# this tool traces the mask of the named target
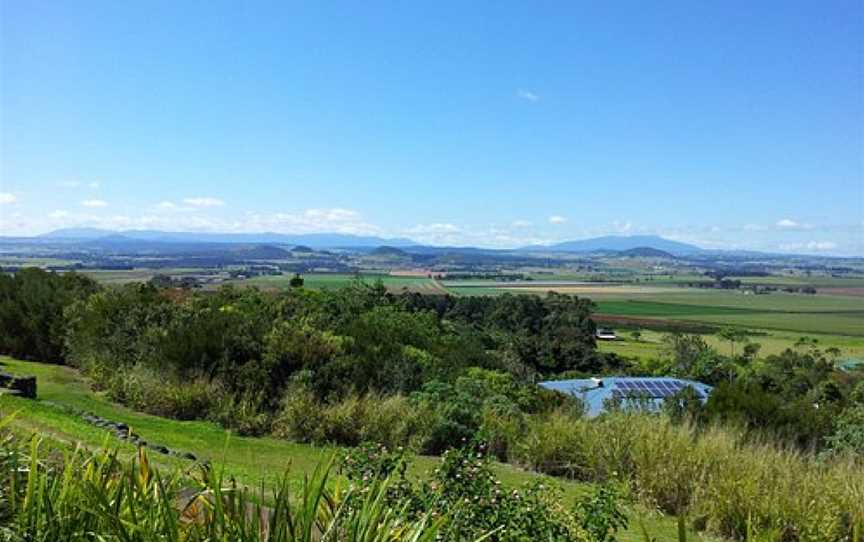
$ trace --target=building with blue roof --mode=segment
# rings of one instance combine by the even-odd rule
[[[608,401],[618,401],[623,408],[634,407],[651,410],[660,410],[665,398],[675,394],[690,386],[704,403],[712,391],[712,387],[692,380],[662,377],[604,377],[599,378],[546,381],[538,384],[544,388],[557,391],[577,397],[584,403],[587,417],[595,417],[602,413]]]

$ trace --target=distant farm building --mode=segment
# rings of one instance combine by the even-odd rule
[[[852,372],[860,370],[864,370],[864,359],[860,358],[856,358],[852,357],[837,362],[837,368],[845,372]]]
[[[616,340],[617,336],[614,330],[606,328],[601,328],[596,331],[595,336],[598,340]]]
[[[540,382],[540,386],[577,397],[584,403],[587,415],[592,418],[602,413],[608,404],[617,403],[622,408],[635,408],[653,411],[659,410],[667,397],[677,394],[686,388],[691,387],[702,402],[706,401],[713,388],[704,384],[690,380],[661,377],[607,377],[603,378],[579,379]]]

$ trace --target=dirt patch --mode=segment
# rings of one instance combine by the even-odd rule
[[[820,294],[842,296],[864,297],[864,287],[839,287],[835,288],[821,288],[817,289],[817,293]]]
[[[587,285],[583,286],[565,285],[559,285],[539,286],[533,285],[531,286],[521,286],[517,288],[521,291],[540,292],[547,292],[552,291],[563,294],[583,295],[600,294],[623,294],[627,295],[636,294],[656,294],[680,292],[680,288],[665,288],[615,285]],[[506,289],[518,289],[508,285]]]
[[[711,334],[716,332],[718,328],[706,324],[685,322],[681,321],[656,318],[647,318],[594,314],[591,318],[596,322],[626,328],[635,328],[646,329],[664,332],[696,333],[701,334]]]

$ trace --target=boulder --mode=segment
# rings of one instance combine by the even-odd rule
[[[8,388],[19,391],[23,397],[35,399],[37,394],[36,376],[24,376],[22,377],[14,377],[8,384]]]

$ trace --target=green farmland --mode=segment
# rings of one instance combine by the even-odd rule
[[[383,274],[364,274],[358,275],[343,273],[311,273],[302,275],[304,282],[304,287],[311,289],[333,289],[345,287],[358,280],[371,284],[380,280],[387,289],[394,293],[400,293],[406,291],[433,294],[443,294],[448,292],[434,279],[423,276],[398,276]],[[293,275],[288,273],[281,275],[267,275],[254,277],[240,281],[231,281],[235,284],[258,287],[264,290],[282,290],[290,287],[290,281]]]
[[[615,353],[625,357],[644,359],[654,359],[661,355],[664,347],[663,340],[664,332],[640,329],[641,336],[636,341],[631,335],[631,330],[625,329],[618,329],[618,341],[598,341],[598,348],[602,351]],[[760,345],[759,356],[777,355],[786,349],[792,347],[802,334],[793,332],[783,331],[759,330],[759,334],[749,337],[749,341]],[[841,335],[810,334],[809,337],[818,340],[819,347],[837,347],[841,352],[841,357],[864,357],[864,342],[861,338]],[[726,354],[730,353],[730,344],[715,335],[703,335],[705,341],[719,352]],[[736,346],[740,352],[741,344]]]
[[[802,335],[817,339],[821,347],[836,347],[846,356],[864,356],[864,297],[857,295],[837,295],[841,290],[828,290],[831,294],[820,293],[815,295],[775,292],[764,295],[746,294],[736,291],[675,287],[654,283],[602,284],[578,283],[549,286],[539,286],[528,283],[516,288],[506,284],[476,281],[470,284],[457,283],[447,288],[455,295],[499,295],[506,293],[543,295],[548,290],[591,298],[597,305],[597,314],[611,319],[608,325],[627,328],[642,327],[643,337],[640,341],[629,340],[626,330],[621,333],[623,340],[601,344],[601,349],[631,357],[646,358],[655,357],[659,354],[661,333],[649,331],[652,325],[662,326],[677,322],[719,327],[738,326],[759,333],[752,340],[762,345],[761,355],[776,354],[792,346]],[[851,289],[857,284],[856,279],[834,279],[829,277],[822,282],[838,289],[840,282],[848,282]],[[705,336],[710,345],[723,349],[723,345],[711,334]],[[777,277],[791,282],[794,277]]]
[[[592,299],[597,303],[599,315],[703,323],[717,326],[730,325],[769,330],[788,331],[806,334],[846,335],[864,338],[864,298],[855,295],[797,294],[776,292],[764,295],[754,295],[736,291],[627,284],[594,284],[578,283],[543,286],[526,284],[517,288],[507,284],[499,285],[490,283],[458,284],[447,288],[456,295],[499,295],[503,293],[543,294],[548,291],[571,294]]]

